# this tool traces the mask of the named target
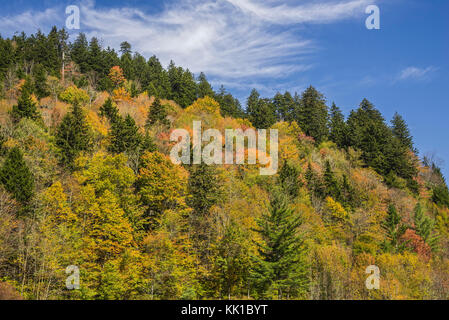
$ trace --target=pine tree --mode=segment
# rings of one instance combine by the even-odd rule
[[[309,136],[313,137],[317,143],[321,143],[322,141],[326,140],[329,134],[328,126],[328,108],[325,103],[324,95],[317,91],[314,87],[311,86],[305,90],[301,97],[297,117],[297,121],[302,130]]]
[[[276,117],[275,108],[269,99],[261,99],[259,94],[256,89],[253,89],[247,101],[247,110],[248,118],[256,129],[266,129],[272,126],[276,121]]]
[[[34,67],[33,73],[34,75],[35,91],[37,98],[40,99],[46,97],[50,95],[49,90],[47,84],[47,74],[46,76],[45,68],[41,65],[39,64]]]
[[[165,106],[161,105],[160,99],[157,96],[156,98],[150,109],[146,123],[146,126],[152,126],[158,123],[159,123],[165,126],[169,126],[170,124],[169,120],[167,118],[168,115]]]
[[[396,112],[391,122],[392,126],[392,131],[394,135],[398,138],[402,145],[410,150],[415,152],[416,150],[414,149],[413,142],[413,138],[410,133],[409,129],[404,119]]]
[[[382,227],[386,234],[387,239],[382,245],[384,251],[389,252],[401,252],[405,249],[406,245],[405,243],[400,243],[399,239],[406,231],[408,227],[401,223],[401,218],[397,211],[396,207],[394,205],[390,204],[388,209],[387,216],[386,220],[383,222]]]
[[[213,98],[219,103],[221,115],[224,117],[230,116],[236,118],[244,118],[245,116],[244,112],[238,99],[234,98],[230,93],[226,92],[226,89],[222,86],[221,86],[218,93]]]
[[[433,251],[438,250],[438,242],[440,237],[435,231],[435,221],[424,213],[424,208],[419,202],[415,208],[414,220],[415,230],[418,235],[428,244]]]
[[[27,204],[33,195],[34,183],[33,176],[24,160],[22,153],[18,147],[14,147],[9,152],[3,166],[0,171],[0,182],[4,185],[5,189],[13,195],[15,199],[23,204]]]
[[[213,98],[215,94],[213,90],[204,73],[201,72],[198,78],[197,91],[197,98],[203,98],[206,96]]]
[[[336,143],[338,147],[342,148],[347,146],[347,128],[344,117],[340,109],[333,103],[331,108],[329,129],[330,129],[329,139],[335,143]]]
[[[332,171],[331,166],[329,161],[327,160],[325,164],[325,170],[323,178],[324,178],[324,184],[326,191],[326,196],[330,196],[334,199],[339,199],[340,197],[340,190],[338,182],[335,177],[333,172]]]
[[[302,238],[299,234],[298,229],[303,224],[301,216],[297,215],[289,208],[287,203],[281,195],[275,192],[272,197],[269,209],[257,222],[258,227],[255,231],[260,234],[262,241],[257,244],[259,256],[255,257],[255,266],[252,272],[252,277],[255,283],[258,298],[268,298],[272,297],[280,299],[305,297],[308,289],[308,270],[306,260],[306,247]]]
[[[23,118],[28,118],[33,120],[37,120],[40,116],[37,107],[36,103],[32,100],[30,92],[25,83],[25,84],[21,91],[21,94],[18,100],[17,105],[14,105],[11,112],[11,116],[14,122],[17,123]]]
[[[188,200],[188,205],[194,209],[197,216],[204,216],[208,214],[211,207],[215,205],[219,201],[221,194],[221,184],[215,167],[201,163],[201,164],[193,166],[189,177],[188,186],[188,191],[191,196]]]
[[[139,129],[136,124],[134,119],[128,114],[125,119],[121,118],[121,117],[111,125],[111,131],[110,133],[111,143],[108,149],[111,153],[135,152],[141,146],[142,142],[142,136],[139,132]]]
[[[56,145],[60,150],[60,159],[62,164],[72,167],[75,158],[83,151],[90,151],[92,144],[92,135],[90,127],[87,122],[83,111],[81,107],[75,104],[72,108],[72,111],[65,116],[57,130],[56,137]]]
[[[279,181],[282,187],[286,194],[293,198],[297,197],[299,193],[299,186],[298,179],[299,173],[297,169],[293,166],[289,165],[289,164],[286,160],[279,173]]]
[[[117,122],[119,117],[120,117],[118,109],[111,98],[108,98],[105,102],[100,108],[100,114],[107,117],[111,124]]]

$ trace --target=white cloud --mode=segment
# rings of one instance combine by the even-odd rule
[[[199,0],[174,0],[165,5],[161,11],[153,12],[142,9],[126,7],[102,8],[96,7],[94,1],[87,0],[81,3],[81,32],[85,32],[89,37],[96,36],[101,39],[105,45],[118,48],[120,43],[126,40],[132,44],[134,50],[148,57],[155,54],[165,66],[172,60],[197,74],[202,71],[215,80],[236,84],[244,83],[246,78],[255,81],[262,79],[282,78],[311,68],[313,62],[308,57],[318,47],[313,40],[302,37],[298,31],[300,26],[305,23],[332,23],[358,16],[364,16],[364,9],[368,3],[372,4],[376,0],[310,0],[299,5],[290,0],[279,1],[267,0],[262,4],[255,0],[218,0],[206,2]],[[48,27],[58,20],[61,26],[65,17],[63,8],[57,9],[48,9],[42,12],[27,12],[16,17],[1,18],[0,27],[6,26],[26,29],[26,26],[39,27]]]
[[[397,80],[411,80],[409,79],[416,80],[426,80],[430,74],[436,70],[434,67],[430,66],[426,68],[420,68],[412,66],[406,68],[401,71],[397,78]]]
[[[56,21],[61,22],[61,13],[59,13],[57,9],[53,8],[49,8],[43,11],[26,11],[20,14],[13,16],[4,16],[0,17],[0,29],[4,31],[7,30],[13,32],[34,32],[39,29],[43,30],[46,27],[56,24]]]

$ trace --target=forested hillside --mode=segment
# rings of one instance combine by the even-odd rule
[[[172,63],[165,69],[155,56],[148,59],[132,51],[130,43],[122,42],[120,52],[102,47],[98,39],[88,39],[82,34],[71,44],[65,31],[54,28],[49,34],[17,35],[0,42],[0,298],[15,299],[449,299],[449,191],[435,159],[419,158],[406,122],[398,113],[390,121],[366,98],[346,118],[339,108],[312,86],[301,93],[283,92],[266,99],[253,89],[244,106],[223,87],[214,90],[204,74],[194,76],[189,70]],[[170,158],[170,133],[179,127],[191,131],[193,120],[201,120],[204,129],[273,128],[279,131],[279,172],[273,176],[260,176],[259,165],[174,165]],[[368,290],[366,268],[372,264],[380,268],[380,289]],[[66,289],[67,266],[77,266],[80,271],[80,289]]]

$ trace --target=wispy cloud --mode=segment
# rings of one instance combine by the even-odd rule
[[[411,66],[402,70],[399,75],[398,75],[396,80],[398,81],[409,80],[426,80],[429,78],[430,74],[434,72],[436,68],[432,66],[430,66],[426,68],[420,68],[412,66]]]
[[[169,1],[159,12],[150,12],[141,8],[120,7],[106,8],[98,8],[92,0],[81,1],[81,32],[102,39],[104,44],[116,48],[125,40],[133,44],[133,49],[148,57],[155,53],[166,66],[172,59],[179,65],[185,66],[195,73],[202,71],[216,80],[237,85],[248,79],[252,80],[282,78],[309,69],[313,64],[309,56],[319,47],[313,39],[303,37],[298,30],[303,23],[333,23],[346,19],[364,15],[364,8],[377,0],[316,0],[304,1],[299,5],[292,1],[282,1],[268,0],[263,3],[255,0],[218,0],[207,2],[199,0],[179,0]],[[61,25],[65,19],[64,8],[52,9],[39,12],[27,12],[14,17],[1,18],[0,27],[9,30],[11,26],[27,30],[31,27],[47,27],[57,22]]]

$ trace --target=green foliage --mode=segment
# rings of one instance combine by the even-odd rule
[[[207,215],[211,207],[215,205],[219,201],[221,194],[221,184],[215,167],[202,163],[199,165],[193,165],[189,178],[188,185],[188,191],[191,196],[187,201],[188,205],[194,209],[196,215],[201,216]]]
[[[298,179],[299,173],[297,169],[293,166],[289,165],[290,164],[286,161],[285,161],[279,172],[279,182],[286,194],[293,198],[297,197],[299,193],[299,189],[300,185],[299,186]]]
[[[266,129],[272,126],[276,121],[276,116],[274,106],[269,99],[261,99],[259,94],[256,89],[253,89],[247,101],[247,108],[246,112],[249,119],[255,128],[260,129]]]
[[[28,118],[34,120],[40,119],[40,115],[37,109],[37,104],[33,101],[29,90],[24,86],[21,91],[21,94],[18,100],[17,105],[14,105],[11,112],[11,116],[14,122],[17,123],[23,118]]]
[[[281,299],[299,297],[304,296],[308,290],[308,285],[307,264],[305,259],[306,251],[306,247],[302,238],[299,234],[298,229],[303,223],[301,216],[293,212],[280,194],[275,193],[272,198],[268,212],[263,214],[257,222],[258,227],[255,231],[260,234],[262,241],[257,243],[259,256],[255,256],[255,266],[252,272],[252,278],[255,283],[256,290],[259,298],[272,298]]]
[[[91,150],[92,144],[92,133],[90,127],[86,121],[84,112],[80,106],[75,104],[72,108],[71,112],[66,115],[57,129],[55,143],[60,151],[60,160],[62,164],[72,167],[75,159],[82,151],[87,151]]]
[[[414,228],[416,232],[430,247],[434,251],[438,249],[438,242],[440,237],[435,231],[435,220],[425,214],[423,206],[419,202],[415,209],[414,219],[414,223],[415,227]]]
[[[397,113],[395,113],[395,114],[392,120],[391,119],[392,129],[393,135],[398,138],[402,145],[402,146],[407,148],[412,151],[417,151],[414,149],[413,142],[413,138],[411,135],[407,125],[403,118]]]
[[[158,123],[159,123],[165,126],[169,126],[170,122],[167,118],[168,114],[165,106],[161,105],[160,99],[156,98],[150,109],[146,123],[147,126],[152,126]]]
[[[6,190],[12,194],[15,199],[23,204],[27,204],[33,196],[34,182],[33,176],[24,160],[22,153],[18,147],[15,147],[10,150],[0,171],[0,181],[4,186]]]
[[[389,252],[401,252],[406,248],[406,243],[401,243],[400,240],[401,236],[405,233],[407,229],[406,225],[402,224],[400,215],[399,215],[395,206],[393,205],[389,205],[387,216],[386,220],[382,223],[382,227],[385,231],[387,240],[382,244],[384,251]]]
[[[297,121],[302,130],[309,136],[313,137],[318,144],[327,139],[329,132],[327,125],[328,123],[328,109],[323,94],[317,91],[314,87],[310,86],[303,93],[300,100],[300,105],[297,114]]]
[[[344,117],[340,109],[333,103],[331,108],[330,117],[329,130],[330,128],[329,139],[337,144],[340,148],[348,146],[347,138],[348,132],[347,125],[346,125]]]

